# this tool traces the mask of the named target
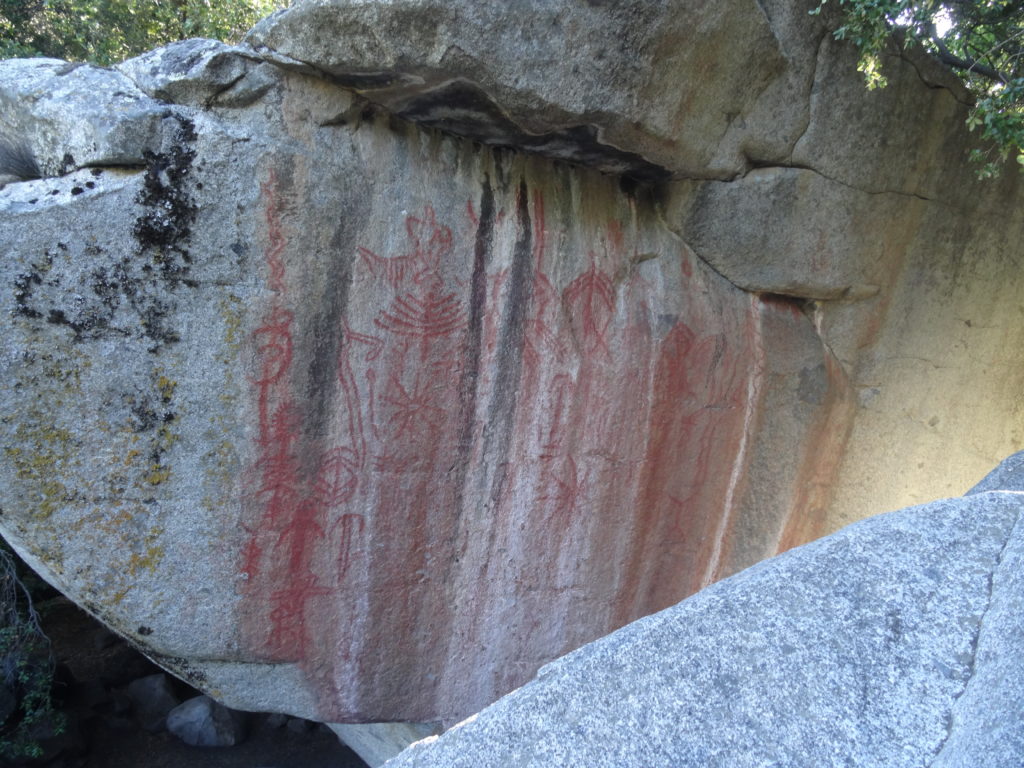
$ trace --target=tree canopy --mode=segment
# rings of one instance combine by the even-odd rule
[[[288,0],[0,0],[0,58],[44,56],[76,61],[87,61],[106,66],[174,41],[198,36],[230,41],[236,41],[260,18],[288,4]]]
[[[959,75],[975,98],[967,124],[988,140],[988,149],[974,149],[973,158],[980,163],[979,176],[995,176],[1008,157],[1015,157],[1024,172],[1024,0],[838,0],[841,10],[841,24],[835,31],[836,38],[851,41],[860,51],[859,69],[865,74],[869,87],[883,87],[886,83],[882,54],[894,39],[901,45],[919,44]],[[821,0],[815,14],[830,0]]]

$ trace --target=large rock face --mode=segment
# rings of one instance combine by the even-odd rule
[[[542,668],[536,679],[440,737],[416,744],[387,766],[643,766],[920,766],[1012,768],[1024,761],[1024,727],[1018,715],[1024,702],[1023,638],[1019,618],[1024,602],[1024,533],[1020,521],[1024,495],[994,491],[878,516],[740,573],[659,614],[641,620]]]
[[[140,148],[144,170],[88,169],[5,189],[7,310],[5,528],[32,560],[81,602],[235,705],[286,709],[325,720],[451,720],[478,710],[552,657],[693,592],[723,572],[772,553],[787,521],[815,515],[803,489],[808,474],[829,478],[850,408],[845,378],[804,314],[784,301],[743,292],[707,268],[659,218],[656,190],[624,190],[614,178],[528,156],[490,150],[378,116],[347,92],[304,75],[279,74],[277,86],[252,109],[205,111],[138,101],[162,112],[158,150]],[[164,88],[160,62],[181,58],[173,51],[125,66]],[[751,494],[749,474],[774,475],[770,490]],[[101,83],[120,74],[78,69]]]
[[[893,86],[881,96],[865,92],[848,58],[804,8],[739,1],[724,4],[544,3],[519,16],[476,4],[302,2],[260,24],[245,48],[188,40],[107,70],[46,60],[0,62],[0,132],[31,149],[47,178],[10,184],[0,192],[4,340],[0,530],[41,573],[163,663],[231,705],[339,722],[455,721],[526,681],[542,663],[845,520],[883,508],[933,472],[952,485],[1021,438],[1010,418],[1020,386],[1021,209],[1014,175],[983,189],[959,159],[965,143],[952,90],[927,87],[927,62],[894,60]],[[931,439],[956,428],[964,449]],[[960,403],[967,379],[977,396],[968,409]]]

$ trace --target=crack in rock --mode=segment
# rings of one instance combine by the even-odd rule
[[[961,698],[968,692],[976,675],[978,650],[986,627],[986,620],[992,606],[995,589],[995,581],[997,573],[1002,566],[1007,549],[1015,537],[1016,530],[1021,521],[1021,513],[1019,505],[1013,524],[1009,526],[1008,532],[987,578],[987,593],[984,607],[978,619],[977,626],[971,641],[971,655],[967,675],[962,688],[951,700],[947,717],[947,733],[928,765],[933,766],[941,759],[954,734],[956,727],[956,707]],[[1001,490],[992,493],[1006,493]]]

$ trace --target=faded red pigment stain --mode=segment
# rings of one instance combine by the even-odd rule
[[[847,440],[852,429],[857,403],[851,386],[841,365],[829,352],[824,359],[828,385],[825,399],[805,444],[804,456],[795,484],[797,491],[779,541],[777,551],[782,552],[820,537],[825,533],[826,514],[834,492],[834,484]]]
[[[534,242],[534,272],[522,367],[516,388],[519,398],[507,466],[509,476],[494,512],[493,527],[508,534],[495,537],[485,561],[500,561],[505,551],[527,551],[530,558],[506,576],[515,582],[505,586],[523,617],[577,612],[572,596],[605,595],[599,618],[564,629],[557,648],[547,634],[527,629],[516,634],[508,623],[497,633],[486,605],[478,604],[470,633],[485,647],[504,646],[495,665],[495,693],[523,683],[521,667],[571,648],[628,621],[673,603],[692,591],[710,556],[715,523],[729,475],[716,470],[730,466],[742,433],[747,346],[712,330],[723,321],[693,301],[672,319],[654,316],[648,307],[650,288],[631,267],[634,254],[627,246],[620,226],[609,230],[606,250],[588,254],[588,266],[559,290],[544,271],[545,245],[541,237]],[[531,209],[535,229],[543,232],[543,200],[535,195]],[[495,300],[509,276],[503,272],[494,277]],[[693,272],[685,260],[678,266],[685,281]]]
[[[447,219],[426,203],[395,224],[405,243],[393,250],[362,242],[352,255],[355,287],[374,300],[337,324],[332,391],[324,420],[311,419],[309,399],[302,396],[312,354],[301,297],[290,295],[287,225],[288,191],[273,173],[263,186],[267,285],[273,293],[250,340],[255,359],[251,384],[258,426],[248,514],[250,536],[242,558],[245,637],[260,659],[300,663],[327,719],[426,720],[466,715],[529,678],[540,663],[693,592],[711,560],[730,473],[743,432],[752,351],[743,330],[746,303],[724,308],[706,297],[713,292],[685,255],[663,255],[688,298],[666,303],[641,275],[631,237],[637,223],[613,221],[596,233],[575,275],[549,267],[563,222],[550,226],[543,196],[522,184],[506,215],[488,190]],[[515,253],[499,260],[491,249],[513,240]],[[328,426],[316,435],[302,426],[314,421]]]

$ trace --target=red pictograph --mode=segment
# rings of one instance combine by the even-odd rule
[[[267,284],[273,291],[282,292],[285,288],[285,265],[282,257],[286,247],[286,242],[282,230],[279,208],[281,204],[277,191],[279,186],[276,171],[272,169],[267,181],[261,183],[261,193],[266,202],[264,216],[269,246],[265,251],[265,258],[268,268],[268,277]]]
[[[446,282],[442,274],[442,262],[452,251],[453,239],[451,228],[437,224],[435,210],[428,204],[421,215],[407,217],[405,222],[407,238],[411,247],[411,252],[392,256],[382,256],[363,246],[356,247],[361,259],[373,277],[383,279],[393,290],[398,290],[401,285],[409,281],[417,285],[428,284],[434,287],[443,286]],[[470,205],[469,211],[471,216],[475,216]]]
[[[332,450],[323,457],[314,487],[314,494],[318,504],[326,510],[342,506],[352,499],[358,486],[359,474],[362,467],[361,458],[357,452],[348,447],[340,447]]]
[[[444,294],[431,290],[422,295],[409,292],[395,297],[388,309],[382,311],[374,321],[379,328],[396,334],[420,338],[432,338],[447,335],[465,327],[466,315],[461,298],[454,293]]]
[[[370,362],[374,360],[379,356],[384,345],[383,341],[374,336],[358,333],[352,330],[349,325],[347,319],[342,319],[342,351],[350,354],[354,344],[362,344],[368,347],[365,357],[365,361]]]
[[[552,490],[540,496],[538,501],[551,503],[554,515],[567,520],[572,518],[578,507],[585,492],[587,479],[585,473],[579,472],[575,459],[571,456],[565,456],[558,469],[546,469],[544,473],[549,486]]]
[[[413,253],[422,267],[414,276],[415,282],[422,283],[429,279],[437,279],[442,285],[445,281],[441,273],[442,260],[452,251],[453,239],[450,228],[438,224],[433,207],[426,205],[422,217],[408,216],[406,220],[406,228],[409,239],[413,246]]]
[[[307,622],[308,604],[312,599],[329,595],[331,591],[322,584],[316,575],[307,570],[289,573],[284,588],[270,592],[268,617],[273,631],[265,638],[266,648],[275,656],[305,661],[310,655],[312,639],[308,631]]]
[[[426,621],[440,628],[465,619],[449,599],[446,586],[471,575],[456,563],[460,549],[473,554],[466,562],[518,550],[507,541],[529,542],[530,558],[510,566],[534,584],[584,585],[602,595],[622,594],[628,612],[680,596],[678,588],[705,535],[713,497],[723,497],[711,468],[732,460],[733,429],[743,392],[729,324],[719,322],[719,302],[697,293],[698,263],[683,256],[680,275],[665,275],[667,259],[649,262],[632,247],[639,219],[624,208],[621,220],[571,219],[561,191],[549,211],[540,190],[497,188],[471,203],[441,210],[425,204],[396,220],[387,238],[352,245],[351,288],[334,327],[322,327],[332,296],[305,301],[301,269],[331,269],[289,240],[303,209],[272,173],[264,184],[266,301],[248,341],[253,357],[249,382],[255,437],[248,480],[243,619],[262,654],[271,661],[299,661],[317,692],[349,715],[366,705],[364,679],[406,679],[365,652],[364,639],[395,638],[400,650]],[[473,641],[489,640],[485,607],[479,625],[465,624],[458,630]],[[471,532],[486,508],[494,544],[479,543]],[[593,251],[569,252],[584,237]]]
[[[573,390],[573,380],[567,373],[559,373],[552,380],[552,406],[550,412],[550,419],[543,427],[543,433],[541,442],[542,458],[555,455],[561,451],[566,417]]]
[[[287,401],[276,405],[272,414],[262,423],[258,441],[260,452],[256,465],[259,475],[257,495],[263,498],[267,508],[268,518],[274,523],[294,501],[297,496],[299,471],[294,450],[298,440],[297,427],[297,415],[291,403]]]
[[[256,381],[259,386],[278,384],[291,365],[293,355],[292,326],[294,319],[293,313],[275,305],[272,309],[266,322],[254,331],[254,337],[260,362],[260,374]]]
[[[415,372],[413,384],[407,389],[396,375],[391,375],[389,391],[381,400],[392,406],[389,422],[393,426],[392,439],[398,441],[411,438],[417,430],[424,426],[433,431],[438,429],[446,416],[446,410],[438,405],[433,390],[433,384],[422,374]]]
[[[343,582],[352,564],[353,553],[357,548],[365,527],[365,520],[363,515],[352,513],[342,515],[336,522],[333,538],[336,542],[337,562],[337,578],[339,582]]]
[[[445,288],[450,281],[445,279],[443,272],[445,260],[453,249],[453,236],[449,227],[438,224],[433,206],[426,205],[422,214],[407,216],[405,224],[410,251],[399,255],[384,257],[361,245],[358,250],[363,263],[373,277],[384,281],[395,293],[388,307],[380,312],[374,320],[375,326],[380,330],[402,336],[425,339],[448,335],[464,328],[467,321],[463,295]]]
[[[258,411],[257,457],[254,466],[256,491],[246,497],[258,501],[259,508],[249,541],[242,551],[242,568],[246,578],[245,592],[260,600],[253,620],[266,622],[261,632],[263,648],[272,658],[306,660],[317,638],[307,625],[310,600],[328,596],[335,588],[335,579],[344,576],[333,561],[342,556],[332,550],[330,522],[332,510],[342,507],[354,497],[365,451],[356,385],[349,369],[339,363],[340,389],[349,402],[347,430],[351,444],[327,448],[311,441],[302,433],[303,413],[293,389],[296,314],[286,306],[288,287],[286,258],[288,245],[277,173],[272,171],[261,187],[268,244],[265,253],[268,286],[275,292],[263,322],[252,332],[252,344],[257,362],[257,373],[252,379]],[[348,515],[344,534],[337,543],[345,546],[345,561],[350,563],[354,552],[354,537],[363,531],[363,523]],[[346,333],[341,346],[370,342],[370,338]]]
[[[393,289],[397,290],[406,279],[417,267],[417,258],[413,255],[404,255],[392,257],[382,257],[370,250],[361,246],[356,249],[361,257],[362,261],[373,277],[382,279]]]
[[[289,573],[298,572],[309,563],[312,555],[311,549],[317,541],[323,538],[324,532],[319,522],[321,510],[311,499],[302,499],[292,506],[290,517],[281,524],[275,546],[277,550],[287,555],[287,568]]]
[[[578,276],[563,292],[563,301],[577,341],[585,352],[609,351],[606,335],[610,323],[615,311],[615,289],[610,277],[592,263],[590,268]],[[592,262],[596,258],[591,254]]]

